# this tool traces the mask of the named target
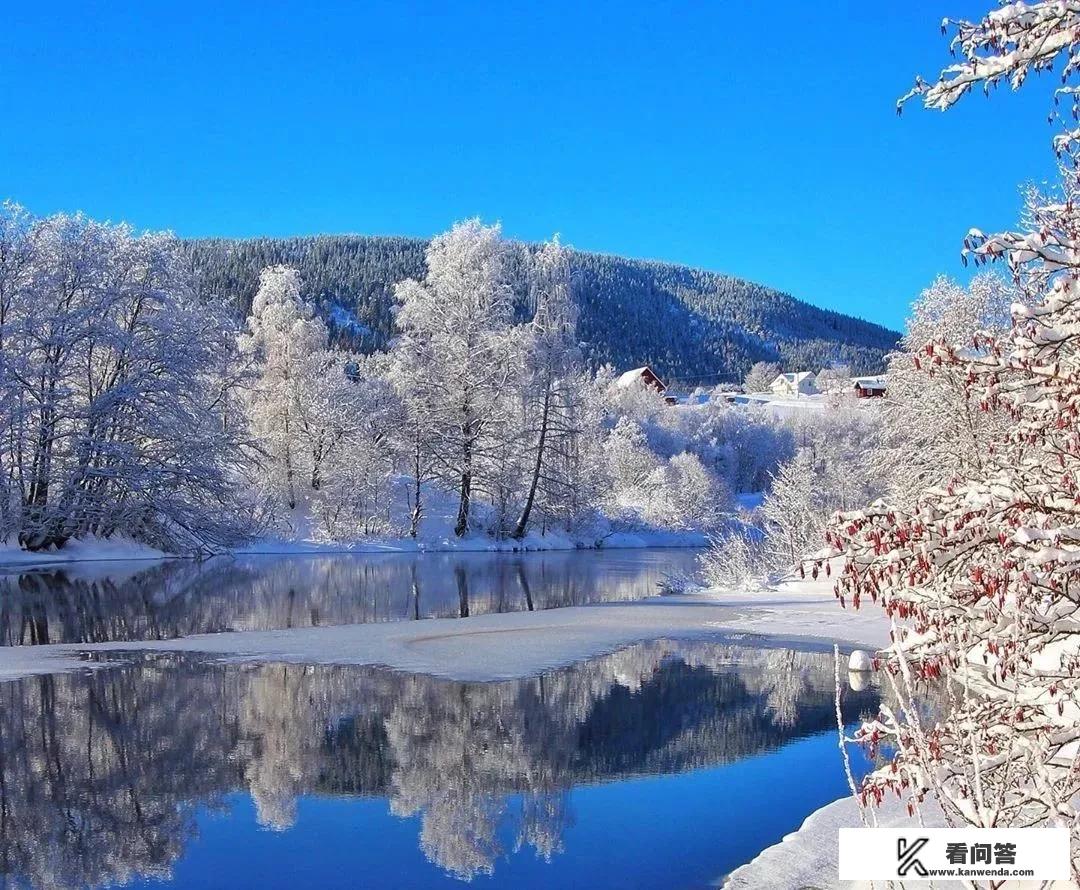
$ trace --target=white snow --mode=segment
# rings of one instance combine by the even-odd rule
[[[17,542],[0,542],[0,566],[34,566],[55,563],[66,563],[86,561],[119,560],[150,560],[167,558],[167,553],[123,537],[99,538],[90,536],[82,539],[72,539],[61,549],[51,548],[43,551],[29,552],[20,548]]]
[[[750,862],[733,871],[722,885],[725,890],[797,890],[802,887],[822,890],[841,887],[837,872],[838,852],[838,828],[843,827],[858,827],[862,824],[854,799],[847,797],[829,804],[811,814],[797,831],[787,835],[778,843],[766,849]],[[907,824],[909,820],[904,805],[891,799],[876,811],[878,826],[897,826]],[[943,825],[939,812],[935,815],[923,815],[927,825]],[[850,889],[870,887],[869,883],[845,882],[843,886]],[[937,888],[961,886],[957,884],[935,882]]]
[[[734,405],[767,410],[779,417],[790,417],[803,412],[823,412],[829,409],[829,401],[827,396],[819,394],[807,395],[800,397],[781,397],[767,393],[755,393],[733,396],[730,401]]]
[[[709,540],[703,532],[646,527],[625,532],[602,529],[589,533],[570,534],[563,532],[529,533],[522,540],[493,538],[479,533],[457,538],[449,528],[440,528],[436,532],[417,539],[406,537],[367,537],[352,541],[325,541],[300,533],[293,537],[265,537],[231,551],[237,554],[262,555],[361,553],[488,552],[555,551],[589,549],[693,548],[706,546]],[[71,539],[63,548],[29,552],[12,542],[0,544],[0,568],[34,567],[57,563],[70,564],[83,562],[160,560],[178,557],[125,538],[100,538]]]
[[[850,654],[848,665],[849,671],[864,672],[872,670],[872,660],[871,655],[864,650],[860,649],[856,649]]]
[[[496,539],[489,536],[474,534],[459,538],[450,533],[431,535],[415,539],[407,537],[364,538],[353,542],[326,542],[309,539],[292,540],[280,538],[265,538],[234,551],[243,554],[289,554],[451,552],[505,552],[595,549],[633,549],[675,547],[702,547],[708,544],[707,536],[700,532],[648,528],[634,530],[572,535],[563,532],[529,533],[522,539]],[[0,565],[4,559],[0,553]]]
[[[859,827],[863,824],[854,800],[849,796],[818,809],[807,818],[800,828],[731,873],[721,885],[724,890],[828,890],[874,890],[872,882],[839,881],[837,867],[839,852],[838,830],[842,827]],[[919,826],[916,818],[908,816],[905,804],[894,798],[889,798],[879,807],[870,812],[878,827]],[[1050,886],[1034,881],[1009,881],[1007,886],[1016,890],[1075,890],[1074,882],[1053,882]],[[941,811],[930,800],[923,805],[921,817],[924,826],[939,827],[945,824]],[[915,882],[916,886],[931,886],[940,890],[952,890],[968,886],[956,881],[936,881],[931,885]]]

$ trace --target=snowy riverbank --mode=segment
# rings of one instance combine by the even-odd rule
[[[595,549],[631,549],[681,547],[705,547],[709,542],[703,532],[644,529],[608,532],[598,535],[573,535],[555,532],[545,534],[531,533],[520,539],[496,539],[489,536],[474,535],[458,538],[450,534],[415,539],[407,537],[371,538],[348,543],[307,540],[294,541],[268,538],[238,549],[237,554],[275,554],[391,553],[496,552],[520,552]]]
[[[702,532],[643,529],[605,532],[599,535],[570,535],[562,533],[530,534],[520,540],[476,535],[459,538],[447,535],[415,539],[407,537],[367,538],[351,542],[329,542],[264,538],[229,551],[236,555],[287,555],[476,552],[531,552],[594,549],[694,548],[707,546],[707,536]],[[138,561],[186,558],[125,539],[90,539],[69,541],[63,548],[29,552],[12,543],[0,544],[0,570],[95,561]]]
[[[785,836],[782,841],[762,851],[755,859],[732,872],[723,883],[724,890],[799,890],[803,888],[862,890],[871,886],[868,882],[839,882],[837,870],[839,851],[838,830],[842,827],[858,827],[863,824],[854,800],[848,797],[827,805],[808,816],[799,829]],[[903,805],[894,800],[888,800],[875,814],[879,826],[902,826],[911,822]],[[939,813],[924,813],[925,825],[944,824]],[[935,882],[941,889],[961,886],[953,882]]]
[[[126,538],[98,538],[90,537],[85,539],[72,539],[62,548],[31,552],[20,548],[16,542],[0,543],[0,569],[96,561],[126,561],[167,559],[171,556],[159,550]]]

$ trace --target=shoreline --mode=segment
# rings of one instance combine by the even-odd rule
[[[350,544],[323,544],[312,542],[265,541],[206,555],[171,554],[123,541],[119,546],[96,546],[97,542],[79,542],[73,550],[38,553],[11,548],[0,548],[0,572],[56,567],[83,563],[126,562],[202,561],[220,557],[262,557],[380,556],[459,553],[466,554],[514,554],[614,550],[664,549],[701,549],[708,545],[707,535],[699,532],[615,532],[592,544],[561,536],[537,537],[516,541],[476,538],[422,541],[409,538],[381,539]]]

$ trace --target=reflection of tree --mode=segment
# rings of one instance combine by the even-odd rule
[[[0,865],[4,874],[18,877],[35,887],[75,887],[127,881],[138,875],[165,876],[195,830],[190,801],[212,802],[232,782],[227,746],[200,722],[174,718],[204,706],[206,691],[151,669],[132,669],[80,677],[42,677],[0,685]]]
[[[317,726],[312,725],[308,667],[293,665],[267,665],[251,675],[241,699],[239,711],[239,725],[242,737],[252,744],[244,769],[244,778],[256,807],[258,823],[273,830],[284,830],[294,825],[296,798],[311,787],[313,780],[309,771],[315,766],[321,741]]]
[[[520,813],[513,816],[520,824],[518,846],[529,844],[547,858],[558,848],[563,809],[552,764],[568,760],[570,737],[551,720],[536,695],[537,681],[515,684],[441,684],[416,676],[407,678],[386,722],[388,740],[395,762],[389,791],[392,811],[399,816],[422,815],[421,844],[428,858],[463,879],[492,871],[494,861],[502,851],[496,834],[507,814],[506,794],[517,789],[524,792]]]
[[[562,851],[564,831],[573,821],[568,791],[577,785],[638,773],[677,771],[729,761],[782,744],[797,734],[832,728],[832,664],[830,655],[749,650],[719,644],[657,642],[637,646],[535,679],[470,685],[358,667],[208,664],[187,658],[150,658],[132,667],[0,684],[0,873],[17,884],[60,888],[122,882],[140,875],[166,875],[195,832],[195,806],[215,805],[237,787],[250,791],[260,824],[279,831],[295,823],[297,797],[320,792],[386,797],[394,814],[421,818],[420,846],[432,861],[461,879],[492,872],[508,838],[546,860]],[[876,704],[875,692],[848,693],[843,706],[849,717]]]
[[[528,795],[523,803],[521,826],[515,851],[526,845],[533,847],[537,855],[549,862],[553,856],[563,851],[563,836],[565,829],[571,825],[573,820],[569,810],[566,792],[541,792]]]
[[[498,554],[426,554],[422,556],[273,558],[249,560],[218,558],[201,563],[178,561],[126,569],[50,569],[0,576],[0,645],[141,640],[229,630],[261,630],[542,609],[607,600],[626,600],[654,594],[663,567],[645,555],[584,552],[551,552],[511,558]]]

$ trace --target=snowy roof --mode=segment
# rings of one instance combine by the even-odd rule
[[[658,380],[658,378],[649,366],[644,366],[624,372],[616,378],[615,385],[621,388],[626,388],[636,384],[640,381],[643,375],[647,373]]]
[[[864,389],[881,389],[883,390],[887,388],[887,382],[885,377],[860,377],[853,380],[854,385]]]
[[[807,371],[803,372],[785,373],[779,375],[772,383],[775,385],[782,380],[792,384],[797,384],[809,378],[815,377],[812,372]]]

